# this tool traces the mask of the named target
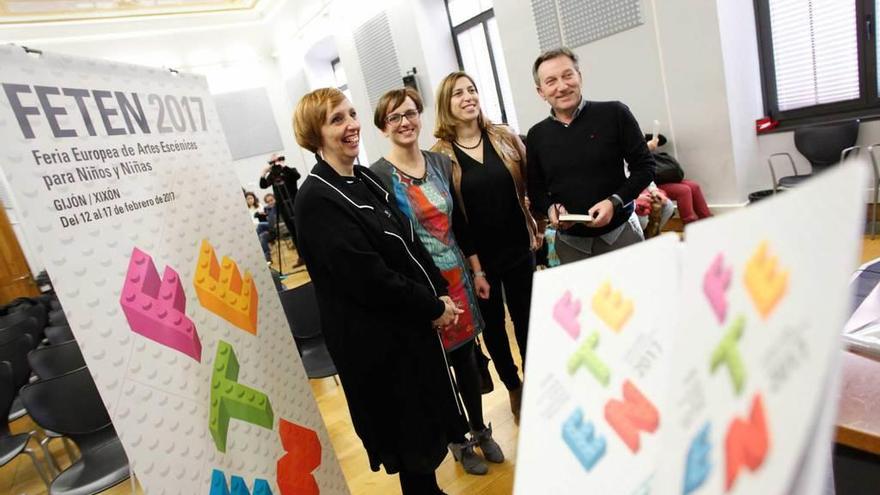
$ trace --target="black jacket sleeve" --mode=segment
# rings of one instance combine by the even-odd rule
[[[301,174],[296,168],[292,167],[286,167],[283,169],[284,179],[285,183],[288,188],[294,190],[297,188],[297,181],[301,178]]]
[[[319,195],[302,205],[302,214],[297,214],[297,229],[302,237],[308,237],[310,245],[321,247],[311,253],[321,259],[307,259],[308,264],[316,263],[326,268],[334,280],[341,281],[338,285],[350,298],[367,307],[388,310],[395,310],[413,317],[434,320],[443,314],[445,306],[437,297],[445,293],[445,286],[436,288],[436,282],[431,278],[437,291],[437,295],[423,283],[419,283],[389,267],[378,252],[371,245],[361,224],[350,209],[324,196]],[[437,270],[429,265],[426,270]]]
[[[623,156],[629,166],[630,176],[615,193],[621,198],[624,204],[630,203],[653,181],[655,164],[654,160],[648,148],[643,134],[635,118],[627,106],[620,102],[619,107],[618,123],[621,139]]]
[[[538,136],[538,131],[533,127],[527,135],[526,152],[528,166],[527,169],[527,194],[531,203],[533,213],[539,218],[546,218],[548,209],[553,203],[549,195],[539,155],[540,148]]]

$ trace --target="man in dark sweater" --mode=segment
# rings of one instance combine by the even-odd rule
[[[584,100],[582,96],[582,79],[575,54],[566,47],[543,53],[533,64],[533,73],[538,93],[551,107],[551,116],[531,127],[527,137],[528,193],[534,211],[549,218],[550,224],[557,229],[556,250],[561,262],[566,263],[605,253],[643,240],[643,235],[634,211],[634,200],[653,179],[654,163],[638,124],[628,107],[619,102],[598,102]],[[560,221],[559,216],[568,214],[588,215],[590,220],[578,222]],[[630,176],[625,175],[624,159],[629,168]]]

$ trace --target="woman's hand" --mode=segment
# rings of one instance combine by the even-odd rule
[[[537,252],[543,246],[544,238],[544,233],[538,232],[532,239],[532,244],[531,248],[533,252]]]
[[[490,285],[486,279],[485,274],[474,275],[474,288],[477,296],[482,299],[488,299],[490,295]]]
[[[436,328],[440,328],[455,324],[458,322],[458,316],[464,312],[462,309],[459,309],[452,299],[448,296],[441,296],[439,299],[444,303],[445,307],[444,313],[438,318],[433,321],[433,326]]]

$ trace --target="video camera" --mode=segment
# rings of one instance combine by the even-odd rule
[[[267,181],[274,183],[278,182],[283,181],[283,165],[285,161],[285,157],[282,155],[268,162],[271,166],[270,170],[266,177]]]

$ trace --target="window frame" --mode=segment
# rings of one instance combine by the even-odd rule
[[[458,40],[458,35],[472,28],[482,25],[483,31],[487,45],[495,89],[498,99],[501,112],[501,119],[504,124],[508,124],[508,119],[500,81],[493,47],[489,30],[488,22],[495,17],[494,8],[486,10],[464,21],[457,25],[453,25],[449,8],[449,0],[444,0],[448,22],[451,32],[457,61],[459,69],[464,71],[463,60]]]
[[[860,98],[853,100],[822,104],[790,110],[779,111],[778,102],[771,28],[769,0],[754,0],[754,5],[764,113],[780,123],[776,130],[788,130],[799,126],[857,118],[868,119],[880,119],[880,95],[878,89],[876,41],[876,29],[875,0],[854,0],[856,8],[856,34],[857,40]]]

